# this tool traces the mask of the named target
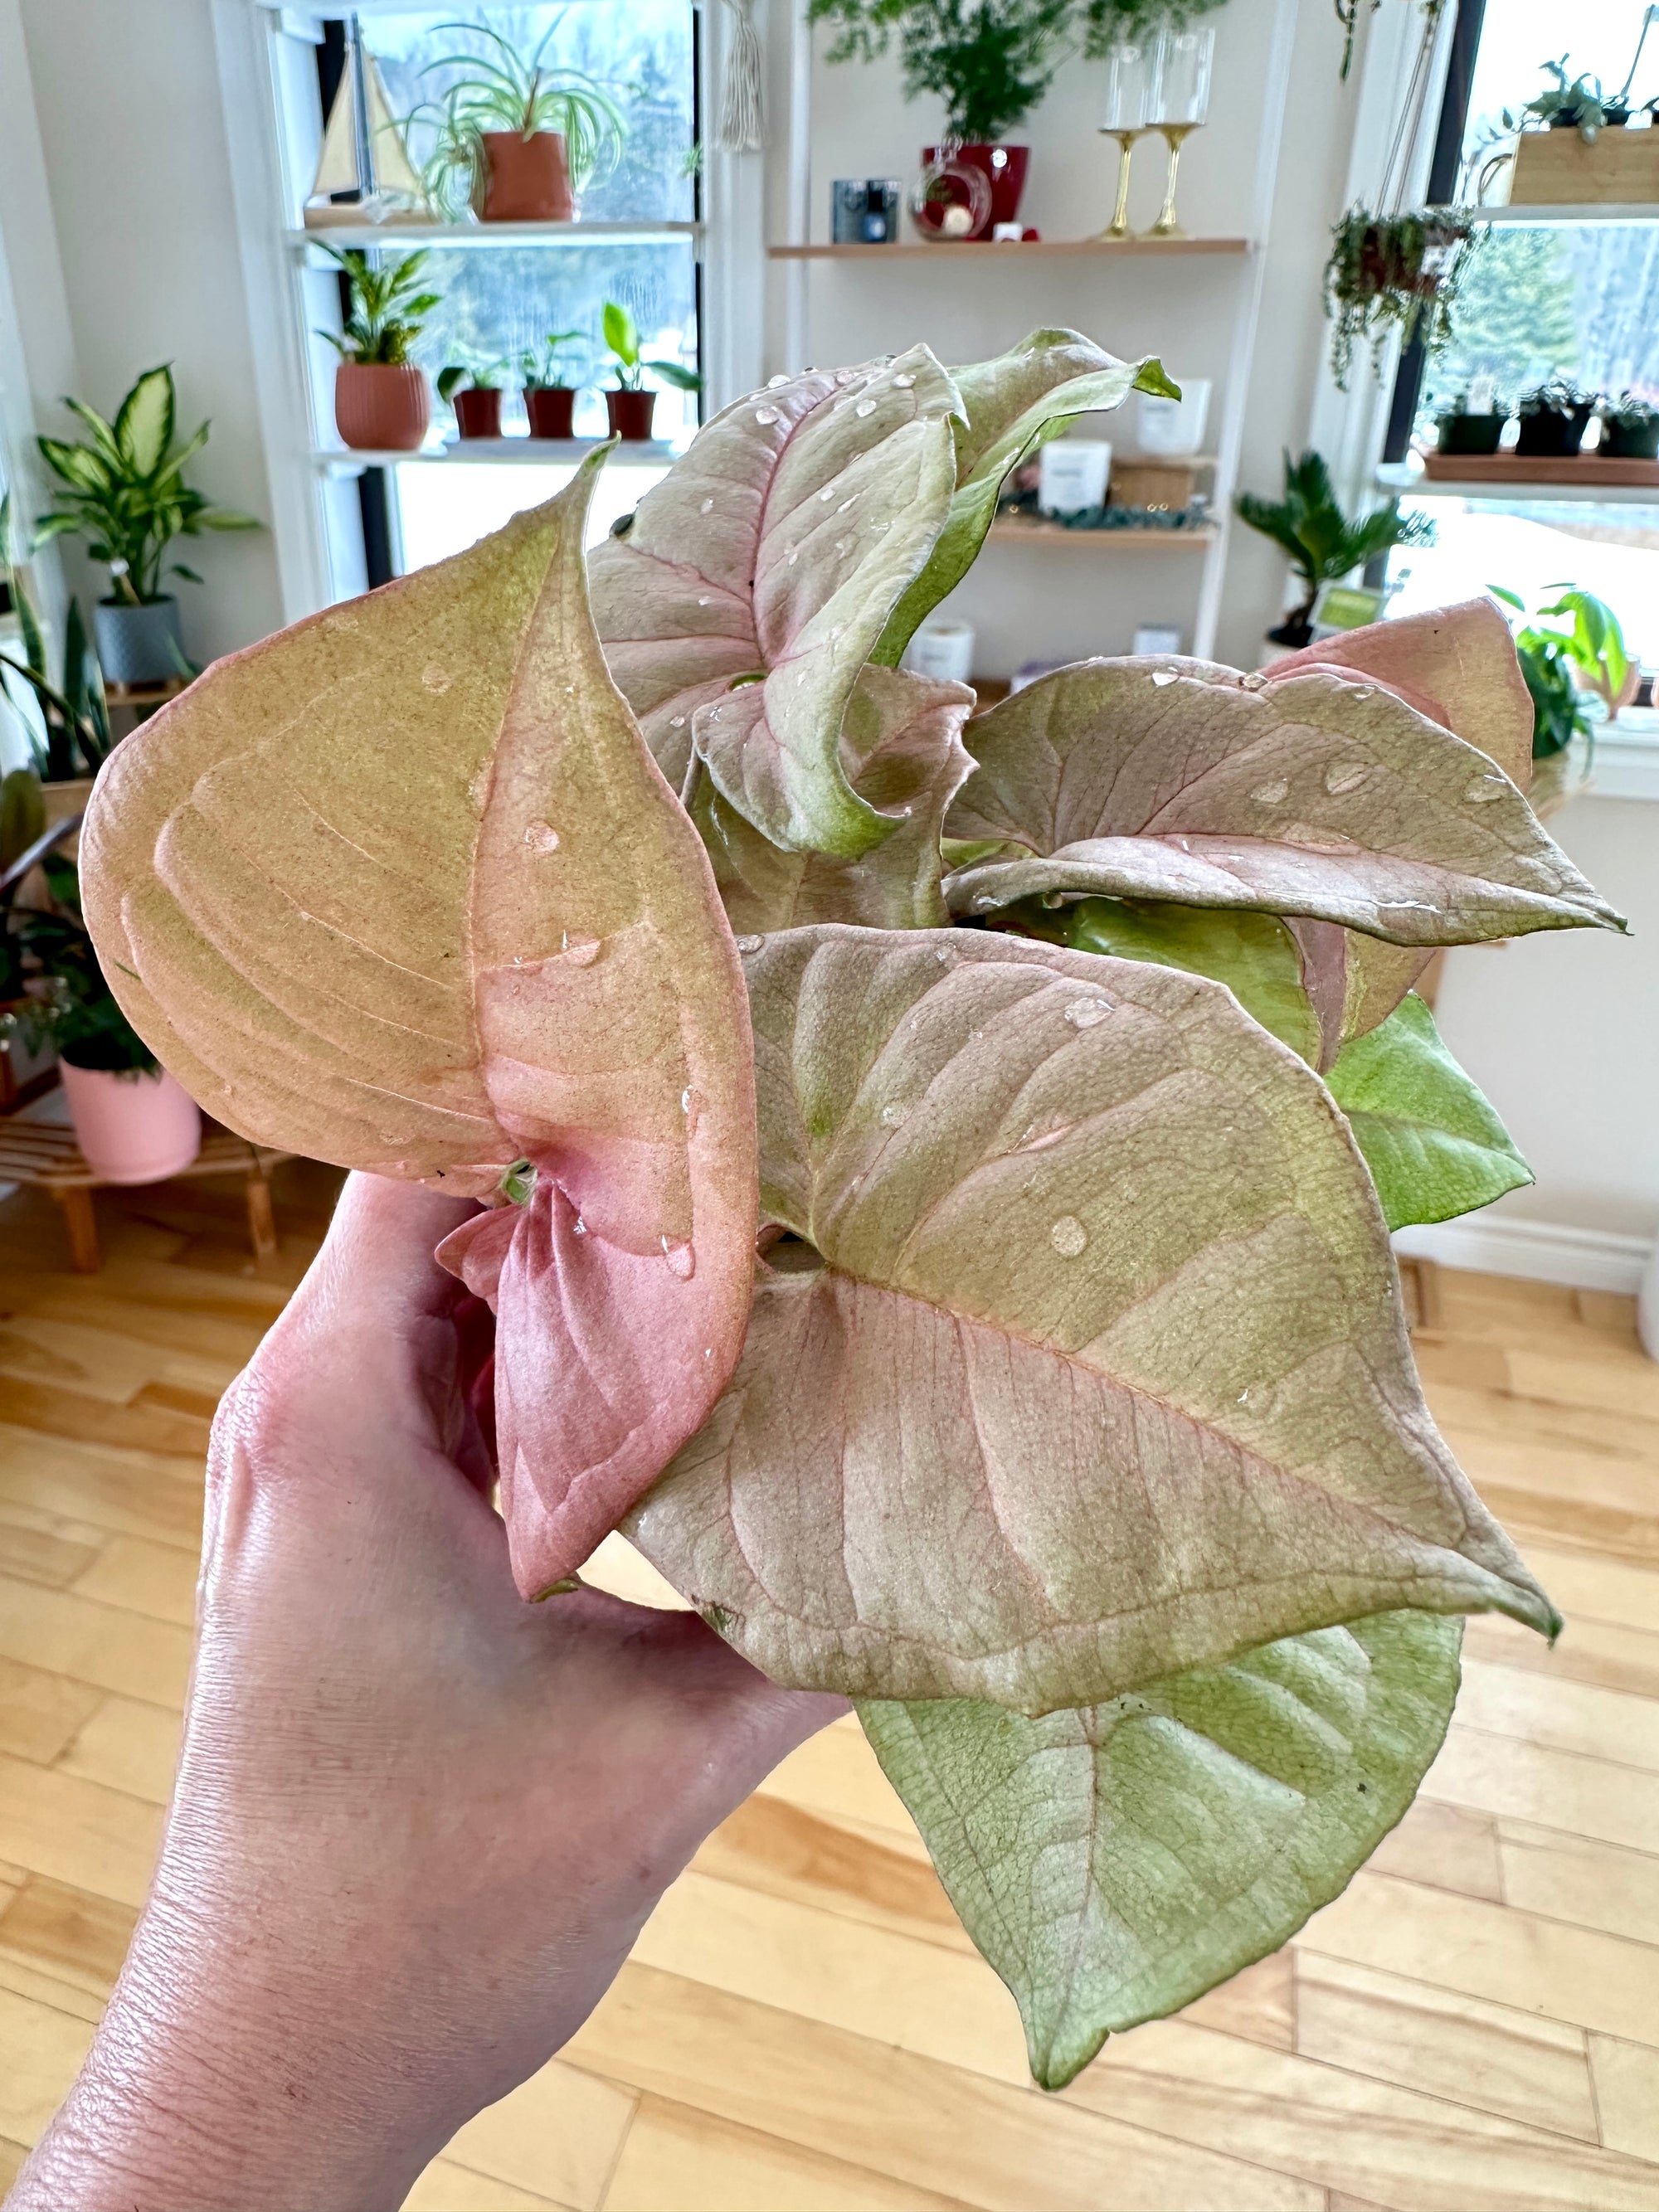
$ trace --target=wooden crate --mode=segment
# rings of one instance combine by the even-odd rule
[[[1110,501],[1116,506],[1183,511],[1192,504],[1196,473],[1194,463],[1184,460],[1156,461],[1139,459],[1114,459],[1109,492]]]
[[[1522,133],[1519,139],[1512,173],[1510,201],[1516,206],[1659,203],[1659,128],[1603,128],[1588,143],[1574,128]]]

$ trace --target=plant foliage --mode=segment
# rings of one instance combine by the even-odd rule
[[[515,133],[526,139],[543,131],[562,135],[572,189],[579,194],[591,180],[614,170],[627,136],[627,124],[613,88],[579,69],[548,62],[546,52],[562,27],[565,11],[559,12],[533,51],[526,53],[485,21],[434,26],[434,33],[457,32],[484,42],[483,52],[462,52],[436,58],[422,71],[460,70],[449,83],[437,110],[437,142],[426,179],[428,191],[441,207],[453,213],[457,190],[464,202],[481,204],[489,178],[485,133]]]
[[[428,257],[424,250],[391,258],[365,248],[337,248],[319,241],[346,275],[349,291],[349,310],[343,337],[325,330],[319,331],[347,361],[360,364],[404,366],[422,328],[422,319],[441,302],[441,294],[420,290]]]
[[[27,571],[13,556],[9,490],[0,496],[0,573],[6,578],[18,623],[22,653],[0,649],[0,695],[21,724],[33,758],[34,771],[42,781],[63,782],[95,773],[110,749],[112,739],[100,671],[88,641],[78,600],[70,598],[66,615],[61,679],[54,684],[49,672],[45,642],[34,607]]]
[[[1600,696],[1612,720],[1630,675],[1631,664],[1620,625],[1612,609],[1594,595],[1569,586],[1556,586],[1561,598],[1540,608],[1516,631],[1515,647],[1534,708],[1533,757],[1545,759],[1565,751],[1576,737],[1592,732],[1588,696]],[[1524,602],[1513,592],[1494,586],[1493,595],[1520,613],[1525,613]]]
[[[1061,670],[969,723],[974,693],[895,666],[908,630],[972,562],[1000,478],[1059,424],[1162,374],[1043,331],[997,360],[950,373],[921,345],[888,362],[781,380],[726,409],[584,564],[588,465],[569,490],[465,553],[223,663],[115,754],[85,829],[90,919],[133,1020],[200,1098],[251,1136],[483,1198],[441,1256],[495,1307],[502,1501],[521,1589],[554,1590],[620,1525],[714,1628],[781,1682],[849,1692],[969,1931],[1020,2003],[1037,2079],[1060,2087],[1114,2031],[1173,2009],[1279,1944],[1343,1886],[1407,1805],[1451,1713],[1462,1614],[1493,1608],[1550,1634],[1555,1613],[1434,1429],[1412,1364],[1388,1229],[1480,1205],[1526,1176],[1500,1125],[1408,992],[1434,945],[1618,921],[1525,805],[1530,708],[1503,618],[1488,601],[1333,640],[1267,678],[1189,659],[1094,660]]]
[[[0,1020],[0,1036],[15,1034],[33,1051],[50,1043],[62,1059],[76,1066],[123,1074],[151,1073],[159,1064],[111,991],[82,916],[76,866],[55,853],[41,863],[50,896],[45,907],[7,908],[3,917],[8,936],[21,959],[19,978],[24,993]]]
[[[1326,314],[1334,321],[1333,370],[1339,389],[1346,390],[1357,347],[1370,346],[1374,374],[1380,377],[1384,344],[1394,331],[1403,347],[1420,337],[1431,359],[1450,340],[1459,283],[1477,249],[1478,227],[1453,210],[1385,216],[1356,206],[1336,224],[1325,274]]]
[[[614,301],[605,301],[602,313],[603,340],[614,362],[617,390],[637,391],[643,388],[645,374],[648,371],[675,389],[689,392],[701,390],[702,377],[680,363],[665,359],[643,359],[641,337],[634,318],[627,308]]]
[[[166,551],[176,536],[260,528],[256,518],[215,506],[182,480],[185,466],[207,442],[210,427],[205,422],[182,443],[175,440],[175,397],[171,367],[164,365],[142,374],[125,395],[112,424],[82,401],[64,399],[91,434],[74,443],[43,436],[36,441],[43,458],[63,486],[52,512],[38,520],[34,544],[66,534],[83,536],[92,558],[109,563],[115,599],[127,605],[151,604],[161,597],[163,572],[200,581],[192,570],[178,562],[166,564]]]
[[[1353,521],[1345,516],[1336,498],[1327,463],[1318,453],[1308,450],[1294,461],[1287,450],[1284,455],[1285,494],[1276,501],[1248,492],[1238,494],[1235,504],[1242,520],[1277,543],[1290,557],[1293,571],[1306,587],[1304,599],[1286,619],[1285,628],[1306,632],[1321,585],[1339,580],[1396,545],[1426,545],[1434,543],[1434,525],[1427,516],[1401,517],[1396,499]]]

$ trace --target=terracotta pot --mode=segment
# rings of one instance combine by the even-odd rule
[[[969,235],[988,237],[994,224],[1015,222],[1029,167],[1030,149],[1027,145],[975,143],[963,144],[955,149],[953,158],[985,173],[991,186],[991,209],[985,225]],[[924,164],[932,164],[941,158],[943,149],[930,147],[924,149]]]
[[[163,1071],[125,1074],[82,1067],[60,1060],[60,1073],[81,1150],[99,1178],[110,1183],[137,1184],[165,1180],[194,1162],[201,1145],[201,1121],[198,1108],[173,1077]]]
[[[650,391],[611,391],[605,392],[611,434],[625,441],[647,441],[651,439],[656,392]]]
[[[355,449],[412,451],[422,445],[430,418],[430,394],[424,372],[412,365],[342,362],[336,371],[335,420],[343,442]]]
[[[574,435],[573,420],[575,390],[568,386],[525,386],[523,397],[529,422],[530,435],[536,439],[569,441]]]
[[[485,222],[568,222],[574,219],[575,209],[569,178],[566,140],[562,133],[539,131],[526,137],[516,131],[482,133],[486,161],[485,185],[479,218]]]
[[[499,389],[475,387],[456,392],[453,400],[460,439],[498,439],[501,436],[501,394]]]

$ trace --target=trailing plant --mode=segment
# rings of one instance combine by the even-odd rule
[[[1493,1608],[1552,1633],[1556,1614],[1434,1430],[1408,1351],[1389,1225],[1456,1214],[1526,1179],[1526,1168],[1408,988],[1436,945],[1617,921],[1522,799],[1532,715],[1503,617],[1486,601],[1348,635],[1261,676],[1166,656],[1066,666],[969,723],[973,692],[898,666],[911,634],[974,561],[1004,477],[1062,422],[1164,380],[1067,331],[1041,331],[1003,357],[948,373],[922,345],[883,362],[784,379],[727,408],[641,500],[625,533],[582,553],[597,453],[557,498],[474,547],[222,664],[116,752],[84,830],[89,917],[131,1018],[210,1108],[253,1138],[481,1199],[441,1255],[496,1311],[494,1370],[502,1507],[519,1588],[553,1600],[618,1525],[721,1635],[782,1683],[849,1693],[972,1936],[1019,1999],[1036,2078],[1059,2087],[1116,2030],[1172,2010],[1294,1934],[1399,1819],[1442,1740],[1456,1691],[1459,1615]]]
[[[1380,377],[1383,348],[1389,335],[1396,331],[1402,347],[1419,337],[1430,357],[1449,338],[1458,285],[1475,250],[1476,226],[1455,210],[1382,216],[1355,206],[1336,224],[1324,279],[1327,316],[1334,320],[1333,369],[1339,389],[1346,390],[1355,349],[1364,343],[1371,349],[1373,374]]]
[[[565,387],[568,363],[560,358],[562,349],[573,345],[586,348],[586,334],[580,331],[574,330],[548,333],[538,349],[527,349],[519,356],[519,368],[524,386],[533,390]]]
[[[55,684],[50,676],[45,644],[25,567],[14,558],[9,490],[0,497],[0,573],[6,580],[19,627],[21,653],[0,648],[0,693],[22,726],[40,780],[59,783],[95,773],[112,744],[101,675],[87,635],[78,601],[71,597],[66,613],[61,680]],[[25,711],[25,700],[32,703],[33,713]]]
[[[1102,58],[1117,44],[1148,42],[1161,29],[1182,30],[1196,17],[1213,12],[1224,0],[1086,0],[1081,9],[1085,54],[1091,58]]]
[[[1317,452],[1309,451],[1294,461],[1287,450],[1284,455],[1285,496],[1276,501],[1247,492],[1237,495],[1234,504],[1242,520],[1282,546],[1305,588],[1305,596],[1272,635],[1275,641],[1299,647],[1311,641],[1311,616],[1322,584],[1340,581],[1374,558],[1398,545],[1425,546],[1434,544],[1435,532],[1431,519],[1424,515],[1401,516],[1396,499],[1353,521],[1346,517],[1337,500],[1326,462]]]
[[[643,358],[640,335],[633,316],[626,308],[613,301],[606,301],[601,314],[605,344],[614,362],[617,390],[635,392],[644,388],[644,376],[647,371],[674,388],[690,392],[702,389],[702,379],[696,373],[672,360]]]
[[[424,278],[428,254],[423,249],[392,259],[376,249],[337,248],[323,243],[323,249],[346,274],[349,289],[349,312],[343,336],[324,329],[318,331],[346,361],[359,364],[402,366],[407,363],[410,349],[422,332],[424,318],[441,303],[441,294],[418,289]]]
[[[1547,758],[1565,750],[1577,735],[1593,738],[1593,725],[1587,708],[1587,694],[1601,697],[1609,721],[1614,720],[1630,679],[1632,665],[1618,618],[1605,601],[1576,587],[1557,585],[1561,598],[1540,608],[1516,632],[1516,650],[1534,708],[1533,757]],[[1510,591],[1492,586],[1493,596],[1524,616],[1524,601]],[[1565,621],[1566,629],[1540,627]]]
[[[113,599],[128,605],[151,604],[161,598],[163,573],[201,581],[190,567],[165,561],[167,549],[177,536],[262,528],[256,518],[214,505],[183,482],[184,467],[207,442],[210,426],[205,422],[183,443],[175,442],[175,395],[171,368],[164,364],[141,375],[124,398],[112,424],[77,398],[64,401],[92,434],[73,443],[42,436],[36,442],[43,458],[62,484],[54,509],[37,520],[34,546],[66,534],[85,537],[91,557],[109,564]]]
[[[830,61],[872,60],[886,52],[894,31],[899,34],[905,98],[934,94],[946,103],[946,138],[969,143],[994,142],[1011,134],[1044,97],[1064,60],[1075,50],[1079,19],[1105,9],[1079,9],[1078,0],[809,0],[809,20],[833,21],[839,33],[829,51]]]
[[[1365,0],[1332,0],[1335,15],[1344,32],[1344,45],[1340,72],[1340,79],[1346,81],[1350,74],[1359,18],[1364,10]],[[1438,21],[1445,0],[1417,0],[1427,24],[1431,26]],[[1369,12],[1374,15],[1380,9],[1382,0],[1369,0]]]
[[[579,194],[595,176],[608,175],[616,166],[627,137],[627,123],[614,88],[580,70],[547,61],[547,51],[564,21],[561,10],[533,51],[526,53],[486,21],[441,23],[434,33],[458,32],[488,42],[483,54],[462,52],[441,56],[426,64],[422,74],[441,70],[464,72],[448,84],[437,112],[437,140],[425,179],[428,192],[442,204],[451,204],[458,190],[463,201],[480,202],[488,180],[485,133],[515,133],[526,139],[544,131],[563,136],[571,186]]]
[[[154,1072],[159,1062],[127,1018],[107,983],[82,915],[76,864],[59,854],[49,853],[41,864],[51,899],[46,908],[9,908],[7,928],[21,954],[21,975],[25,993],[0,1019],[0,1037],[17,1036],[32,1052],[51,1044],[61,1059],[77,1067],[132,1075]]]

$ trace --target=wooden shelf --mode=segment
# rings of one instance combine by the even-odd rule
[[[1393,494],[1413,498],[1449,497],[1517,503],[1549,502],[1659,507],[1659,463],[1598,459],[1594,456],[1561,458],[1522,457],[1508,453],[1492,456],[1446,456],[1443,471],[1431,471],[1414,462],[1382,465],[1376,472],[1377,486]]]
[[[1600,223],[1659,225],[1659,203],[1626,204],[1594,204],[1484,206],[1462,211],[1483,222],[1544,227]]]
[[[769,246],[768,256],[774,260],[855,259],[910,264],[991,258],[1005,262],[1058,257],[1120,257],[1184,255],[1247,255],[1252,242],[1243,238],[1169,238],[1133,237],[1124,240],[1085,239],[1081,240],[1022,242],[955,241],[935,245],[856,244],[822,244]]]
[[[316,449],[312,457],[316,466],[340,472],[350,472],[368,467],[391,467],[409,465],[574,465],[608,441],[603,439],[559,441],[508,436],[499,439],[457,440],[440,447],[426,446],[412,450],[381,450],[332,447]],[[679,457],[676,448],[665,441],[620,441],[611,454],[610,466],[665,466]]]
[[[988,534],[988,542],[1003,544],[1024,544],[1048,547],[1061,545],[1093,550],[1153,550],[1162,552],[1208,548],[1219,536],[1216,525],[1206,524],[1176,529],[1155,527],[1073,528],[1054,521],[1026,521],[1006,519],[994,522]]]
[[[653,244],[702,244],[703,225],[689,221],[659,223],[590,222],[531,222],[443,224],[356,224],[291,229],[285,234],[289,247],[298,252],[313,245],[480,250],[514,247],[574,248]]]

